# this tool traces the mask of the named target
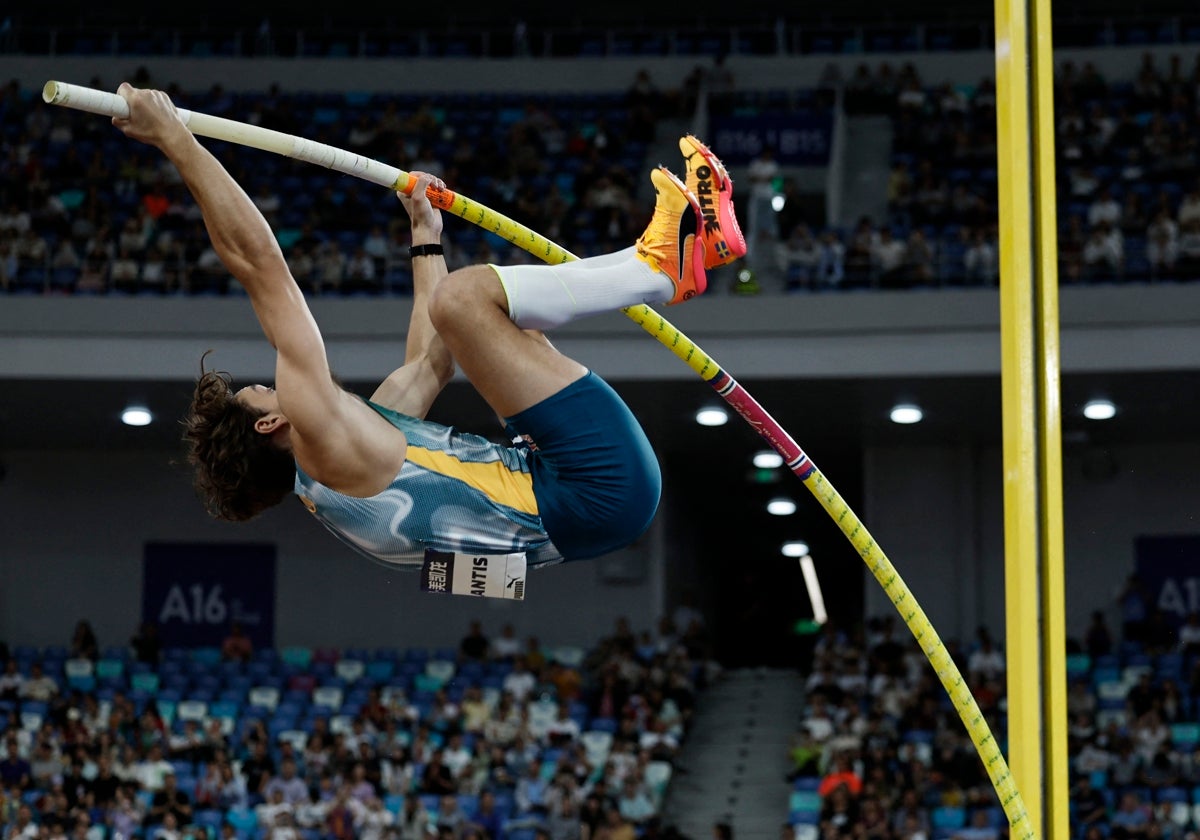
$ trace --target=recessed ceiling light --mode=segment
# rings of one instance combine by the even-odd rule
[[[756,453],[753,457],[753,464],[756,468],[763,469],[775,469],[781,467],[784,463],[782,455],[775,451],[771,450],[764,450]]]
[[[784,543],[781,549],[782,554],[787,557],[798,558],[808,554],[809,548],[806,542],[797,540]]]
[[[719,407],[703,408],[697,412],[695,418],[700,425],[713,427],[718,426],[722,426],[728,422],[728,413],[723,409]]]
[[[920,422],[923,418],[923,411],[917,406],[913,404],[898,404],[892,408],[890,415],[892,422],[899,424],[914,424]]]
[[[769,514],[780,516],[790,515],[796,511],[796,503],[792,499],[784,497],[777,497],[769,501],[767,505],[767,510]]]
[[[123,411],[121,415],[122,422],[131,426],[145,426],[150,424],[153,419],[153,415],[147,408],[139,406],[130,406]]]
[[[1116,414],[1116,407],[1112,402],[1106,399],[1094,399],[1085,404],[1083,411],[1085,417],[1092,420],[1104,420],[1111,419]]]

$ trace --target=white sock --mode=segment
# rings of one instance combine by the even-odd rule
[[[556,265],[493,266],[507,295],[510,318],[522,329],[548,330],[578,318],[644,303],[662,303],[674,296],[674,286],[670,279],[636,257],[636,248],[632,246],[619,252]]]

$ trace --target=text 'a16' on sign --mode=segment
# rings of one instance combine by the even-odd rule
[[[274,644],[275,546],[266,544],[209,544],[152,543],[145,545],[142,620],[157,625],[164,645],[188,647],[220,645],[234,623],[240,624],[245,634],[256,647],[270,647]]]

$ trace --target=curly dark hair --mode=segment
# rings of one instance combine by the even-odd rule
[[[291,453],[273,443],[270,437],[254,430],[254,422],[264,414],[236,401],[230,374],[222,371],[205,371],[202,356],[200,377],[197,382],[189,411],[183,421],[185,429],[183,439],[188,447],[187,462],[194,467],[194,486],[209,513],[216,518],[232,521],[247,521],[282,501],[294,488],[295,464]]]

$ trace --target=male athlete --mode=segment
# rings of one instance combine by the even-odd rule
[[[411,196],[397,193],[411,219],[414,296],[403,365],[389,375],[367,401],[340,388],[331,375],[321,334],[265,220],[237,183],[186,128],[166,93],[121,85],[118,91],[130,105],[129,117],[112,120],[126,135],[155,146],[175,165],[202,211],[214,248],[231,274],[244,286],[267,338],[277,352],[275,388],[255,385],[233,392],[228,374],[202,370],[185,424],[197,489],[214,517],[247,521],[293,492],[330,531],[355,549],[385,564],[419,565],[425,551],[525,557],[530,566],[599,556],[629,544],[644,532],[656,512],[662,482],[656,457],[633,415],[613,390],[586,367],[556,351],[540,332],[583,316],[642,303],[679,303],[706,290],[705,268],[731,262],[747,250],[734,217],[728,175],[708,149],[690,136],[680,141],[687,163],[687,185],[663,167],[650,173],[657,195],[654,217],[634,248],[557,266],[473,266],[448,274],[439,242],[443,219],[426,197],[426,189],[444,186],[429,174],[416,174]],[[506,447],[423,420],[434,399],[451,378],[457,364],[520,444]]]

